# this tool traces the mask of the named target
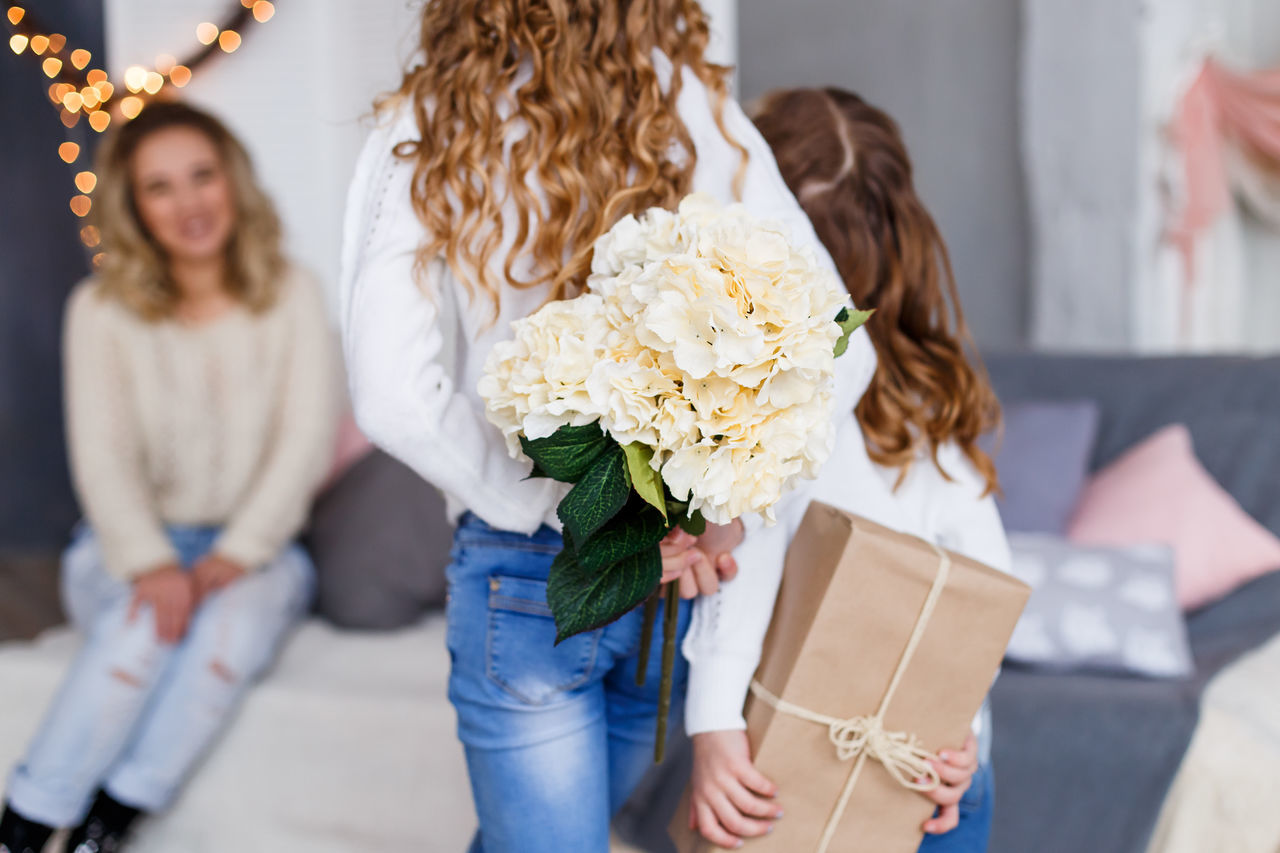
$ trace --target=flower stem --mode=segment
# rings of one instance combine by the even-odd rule
[[[642,620],[642,631],[638,655],[635,682],[637,686],[643,686],[645,683],[652,642],[653,629],[657,614],[660,590],[655,590],[644,602]]]
[[[664,586],[664,621],[662,663],[655,749],[655,763],[660,763],[664,760],[667,735],[667,725],[671,701],[672,681],[679,610],[679,598],[677,582],[671,581]]]

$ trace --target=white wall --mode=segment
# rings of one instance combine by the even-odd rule
[[[741,0],[739,16],[742,91],[747,100],[779,87],[837,86],[858,92],[899,121],[916,168],[916,183],[948,243],[967,320],[981,346],[1008,349],[1024,344],[1027,334],[1027,237],[1025,193],[1018,148],[1018,106],[1019,0],[807,0],[791,3],[774,0]]]
[[[1182,183],[1181,163],[1170,148],[1167,128],[1180,98],[1207,54],[1243,69],[1280,63],[1280,3],[1275,0],[1077,0],[1069,5],[1054,0],[1023,0],[1025,28],[1023,51],[1023,148],[1032,217],[1033,344],[1048,348],[1156,352],[1179,351],[1277,351],[1280,338],[1280,240],[1235,208],[1196,247],[1194,287],[1186,288],[1182,259],[1164,237]]]

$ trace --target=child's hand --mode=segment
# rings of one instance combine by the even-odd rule
[[[735,848],[741,846],[743,838],[763,835],[772,830],[772,821],[782,816],[782,812],[772,799],[777,793],[776,786],[756,770],[751,760],[748,739],[744,730],[701,732],[692,737],[694,758],[691,781],[690,829],[700,832],[705,838],[723,848]]]
[[[961,751],[942,750],[939,754],[942,761],[931,762],[938,773],[941,783],[936,789],[922,794],[939,806],[938,812],[922,826],[927,834],[943,834],[955,828],[959,820],[958,804],[970,785],[978,766],[976,738],[970,733]]]

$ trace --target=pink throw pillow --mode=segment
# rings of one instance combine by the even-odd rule
[[[1206,471],[1195,456],[1189,430],[1182,424],[1164,427],[1090,479],[1083,492],[1068,531],[1070,540],[1089,545],[1167,544],[1174,549],[1176,589],[1180,605],[1189,610],[1208,604],[1257,576],[1280,567],[1280,540],[1251,516]]]

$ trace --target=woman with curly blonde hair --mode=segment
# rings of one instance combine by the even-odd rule
[[[239,142],[212,116],[180,103],[155,103],[112,133],[100,154],[96,217],[105,257],[98,274],[75,289],[68,304],[64,337],[67,433],[75,486],[86,518],[62,560],[62,592],[67,613],[87,639],[27,752],[10,777],[0,832],[0,851],[38,853],[54,827],[75,826],[66,850],[115,851],[138,814],[164,810],[309,604],[314,581],[311,561],[293,542],[331,455],[334,430],[334,356],[318,287],[280,255],[280,224]]]
[[[795,239],[826,257],[764,143],[727,91],[727,70],[706,61],[707,20],[694,0],[432,0],[423,8],[419,62],[405,74],[400,90],[383,103],[379,122],[361,154],[348,203],[342,296],[345,346],[356,417],[370,438],[444,491],[456,526],[447,610],[450,684],[480,826],[473,852],[606,851],[609,820],[652,761],[659,655],[642,687],[635,686],[641,613],[559,643],[546,601],[546,576],[562,541],[556,512],[562,485],[528,478],[529,463],[510,458],[501,432],[486,421],[476,386],[491,347],[511,335],[510,324],[551,300],[578,294],[589,268],[593,241],[623,216],[657,205],[673,208],[685,194],[699,190],[789,225]],[[753,572],[755,564],[780,563],[785,544],[780,527],[753,532],[737,579],[718,588],[716,570],[731,574],[739,524],[703,536],[672,535],[663,545],[665,579],[679,576],[687,594],[702,593],[695,608],[682,605],[679,624],[688,663],[676,663],[677,708],[687,679],[686,727],[690,732],[742,727],[742,704],[768,614],[775,574]],[[839,360],[838,390],[851,402],[874,368],[866,333],[854,336],[850,355]]]

